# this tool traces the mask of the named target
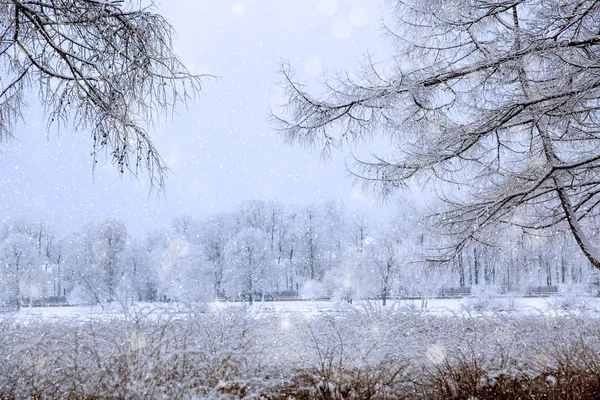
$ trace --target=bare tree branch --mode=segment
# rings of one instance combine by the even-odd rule
[[[470,241],[487,242],[499,226],[514,226],[534,230],[549,229],[566,224],[585,255],[593,265],[600,269],[600,253],[584,233],[595,221],[599,203],[596,197],[600,166],[600,2],[591,0],[574,2],[563,0],[541,1],[474,0],[466,3],[458,0],[426,2],[408,0],[393,2],[396,25],[388,24],[396,51],[391,65],[407,65],[411,60],[412,68],[378,68],[370,61],[362,75],[337,80],[320,100],[306,92],[289,66],[282,66],[283,82],[289,101],[274,121],[289,142],[321,145],[327,151],[347,141],[366,141],[376,134],[389,138],[394,144],[393,150],[366,160],[356,159],[350,173],[366,186],[386,197],[411,183],[440,182],[450,195],[442,195],[449,209],[432,217],[431,223],[446,232],[452,244],[442,260],[451,257]]]
[[[0,142],[10,138],[14,128],[14,121],[22,115],[23,101],[22,93],[25,89],[37,87],[41,101],[48,115],[48,125],[71,123],[73,128],[90,132],[93,148],[92,155],[95,159],[98,153],[105,150],[122,174],[127,170],[137,176],[143,169],[148,171],[152,187],[163,189],[167,168],[151,139],[148,128],[159,115],[169,113],[179,104],[194,99],[200,90],[201,76],[192,74],[185,68],[172,49],[172,28],[164,18],[147,8],[137,8],[129,1],[71,0],[0,0],[0,66],[4,76],[0,84]]]

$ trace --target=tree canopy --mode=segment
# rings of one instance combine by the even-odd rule
[[[320,97],[312,95],[298,82],[292,69],[286,66],[282,69],[289,100],[283,115],[276,118],[285,137],[291,142],[317,144],[328,150],[347,140],[367,140],[377,133],[391,139],[395,149],[392,153],[375,155],[373,159],[357,159],[351,170],[363,182],[385,196],[413,182],[441,183],[445,189],[442,196],[451,207],[435,216],[435,224],[445,229],[453,242],[443,259],[453,256],[470,240],[488,244],[498,226],[517,226],[525,232],[536,234],[543,230],[569,229],[582,251],[595,267],[600,268],[600,255],[592,241],[600,198],[600,33],[598,28],[600,5],[597,1],[541,0],[442,0],[426,1],[393,1],[392,20],[386,26],[396,49],[390,62],[377,64],[369,60],[358,74],[338,74],[337,79],[328,80],[325,94]]]

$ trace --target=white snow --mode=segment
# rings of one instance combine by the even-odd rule
[[[345,301],[293,301],[255,302],[250,308],[252,313],[258,316],[275,313],[290,314],[300,314],[306,317],[328,313],[338,314],[371,308],[397,310],[402,312],[441,317],[458,316],[463,317],[502,313],[513,316],[533,315],[555,316],[582,313],[600,318],[600,298],[590,297],[571,298],[566,295],[546,298],[516,297],[494,297],[482,299],[475,297],[456,299],[442,299],[388,300],[388,305],[384,308],[380,301],[355,301],[351,304]],[[66,318],[83,320],[109,316],[127,315],[133,312],[159,316],[163,314],[177,314],[183,316],[190,312],[188,305],[175,303],[138,303],[125,307],[117,303],[105,306],[24,307],[16,312],[4,311],[3,316],[13,316],[21,320]],[[249,307],[247,302],[213,302],[211,303],[194,303],[195,310],[200,307],[207,312],[221,312],[230,308]],[[282,328],[289,327],[289,320],[283,319]]]

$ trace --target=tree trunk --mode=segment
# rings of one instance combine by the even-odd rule
[[[567,274],[566,262],[564,252],[561,252],[561,283],[564,284],[566,283],[566,272]]]
[[[462,255],[462,253],[459,253],[458,258],[459,279],[459,286],[462,288],[466,287],[465,286],[465,273]]]
[[[479,261],[477,248],[474,248],[473,250],[474,262],[474,281],[475,285],[478,285],[479,283]]]

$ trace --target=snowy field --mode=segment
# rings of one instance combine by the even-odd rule
[[[384,308],[381,301],[355,301],[351,304],[344,301],[287,301],[257,302],[250,306],[246,303],[238,302],[234,303],[222,302],[202,303],[192,305],[193,309],[205,312],[221,312],[228,309],[243,308],[253,315],[260,316],[272,313],[297,313],[307,316],[342,313],[358,310],[371,309],[387,309],[400,312],[437,316],[466,316],[484,313],[499,313],[518,316],[535,315],[560,315],[577,314],[600,318],[600,298],[579,296],[525,297],[488,297],[468,297],[453,299],[416,299],[388,301]],[[183,316],[190,312],[190,306],[185,304],[167,303],[138,303],[126,306],[116,303],[111,305],[97,306],[26,307],[16,311],[5,311],[0,316],[23,320],[64,318],[81,319],[144,313],[148,315],[174,314]]]
[[[600,377],[600,298],[558,296],[547,298],[506,298],[480,297],[457,299],[436,299],[392,302],[385,307],[373,302],[265,302],[252,305],[219,303],[187,305],[167,304],[139,304],[125,308],[114,304],[109,307],[24,308],[15,313],[4,313],[0,323],[0,360],[0,398],[28,398],[227,399],[258,398],[287,400],[406,399],[599,398]]]

